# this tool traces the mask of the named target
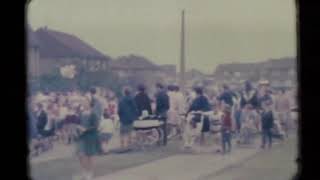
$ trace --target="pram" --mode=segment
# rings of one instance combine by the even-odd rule
[[[154,146],[152,145],[160,144],[161,140],[162,142],[164,137],[163,129],[162,128],[164,123],[163,122],[158,119],[160,119],[159,117],[150,115],[141,119],[134,121],[133,127],[134,127],[136,134],[138,138],[135,144],[136,144],[137,148],[141,148],[144,149],[147,147]]]

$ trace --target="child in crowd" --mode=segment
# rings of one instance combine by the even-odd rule
[[[211,117],[212,126],[211,131],[213,134],[213,142],[215,146],[214,152],[221,152],[220,146],[221,142],[221,133],[220,135],[222,119],[223,115],[223,111],[222,111],[216,106],[214,106],[213,109],[213,113]]]
[[[114,119],[112,119],[108,112],[109,111],[104,111],[103,115],[103,119],[101,121],[98,129],[100,133],[100,137],[102,148],[103,153],[107,153],[107,150],[105,149],[109,148],[107,146],[114,132]]]
[[[222,149],[224,155],[227,152],[231,152],[231,134],[232,126],[231,111],[231,107],[229,105],[225,105],[224,108],[224,110],[222,118],[222,125],[221,129],[222,143]]]
[[[257,130],[255,126],[258,119],[258,115],[253,109],[252,105],[250,104],[246,104],[241,114],[240,119],[242,125],[241,130],[240,139],[239,143],[248,144],[252,144],[254,133]]]
[[[274,113],[272,110],[272,106],[271,108],[272,102],[270,101],[265,101],[267,102],[263,103],[263,110],[261,114],[261,121],[262,139],[262,143],[261,148],[265,148],[266,142],[268,139],[268,148],[271,148],[272,144],[272,129],[274,126]]]

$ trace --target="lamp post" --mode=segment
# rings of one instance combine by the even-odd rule
[[[181,45],[180,54],[180,75],[179,84],[183,93],[185,93],[185,18],[184,20],[185,14],[185,10],[182,10],[181,23],[181,42],[180,47]]]

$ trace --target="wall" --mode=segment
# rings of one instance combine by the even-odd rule
[[[39,52],[37,48],[28,48],[27,53],[27,69],[28,75],[32,76],[30,77],[37,76],[38,76],[39,68]]]

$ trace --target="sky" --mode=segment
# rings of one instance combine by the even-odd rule
[[[212,73],[218,64],[236,62],[255,62],[262,61],[272,58],[289,57],[295,57],[296,53],[295,8],[294,0],[33,0],[28,8],[28,21],[33,29],[46,26],[50,29],[57,30],[73,34],[85,41],[103,53],[114,58],[125,55],[134,54],[143,56],[158,64],[179,64],[180,52],[181,12],[185,8],[186,28],[186,69],[196,68],[206,73]]]

